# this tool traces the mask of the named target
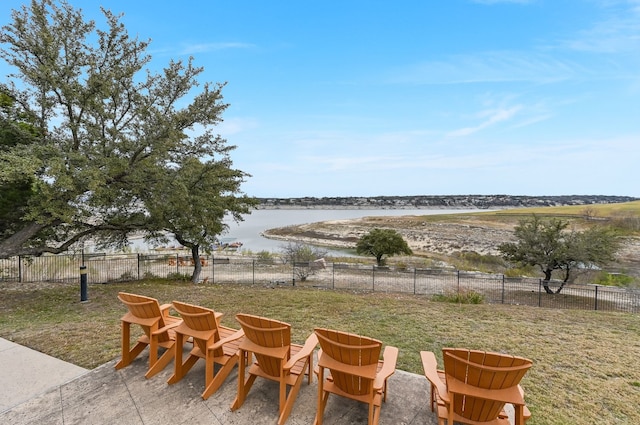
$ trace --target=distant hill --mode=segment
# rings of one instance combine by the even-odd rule
[[[416,196],[385,196],[363,197],[311,197],[289,198],[258,198],[260,204],[258,208],[265,209],[323,208],[342,209],[410,209],[433,208],[453,209],[458,208],[476,208],[480,209],[536,207],[549,206],[581,205],[604,204],[630,202],[640,198],[625,196],[583,195],[549,196],[486,195],[452,195],[442,196],[418,195]]]

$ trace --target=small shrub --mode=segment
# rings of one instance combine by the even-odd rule
[[[631,286],[634,282],[634,278],[625,274],[619,273],[609,273],[602,271],[597,277],[594,282],[596,285],[626,287]]]
[[[529,276],[533,276],[537,275],[535,269],[531,266],[523,266],[525,267],[515,268],[510,268],[506,269],[503,273],[506,277],[517,277]]]
[[[470,291],[451,291],[444,294],[436,294],[431,298],[435,301],[446,302],[462,304],[482,304],[484,301],[484,295],[481,294],[474,291],[468,290]]]
[[[476,270],[486,272],[494,272],[505,267],[505,261],[499,256],[487,254],[481,254],[474,251],[463,251],[454,254],[454,265],[461,270]]]
[[[133,275],[134,274],[130,271],[125,271],[124,274],[123,272],[119,278],[119,281],[123,281],[125,282],[130,281],[137,280],[137,277]]]
[[[175,272],[167,275],[167,279],[171,280],[186,281],[190,281],[191,277],[191,275],[183,273]]]
[[[256,258],[258,261],[267,262],[273,261],[274,257],[275,257],[274,254],[268,251],[264,250],[262,250],[256,254]]]

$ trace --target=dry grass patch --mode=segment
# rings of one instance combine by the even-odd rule
[[[549,309],[495,305],[462,305],[429,301],[426,297],[395,294],[342,292],[305,288],[268,288],[244,285],[193,285],[181,282],[144,281],[128,283],[89,286],[89,303],[79,303],[79,286],[54,284],[28,287],[5,283],[0,289],[0,336],[84,367],[93,368],[119,356],[119,319],[124,312],[115,295],[121,290],[155,297],[164,302],[179,300],[213,308],[224,313],[223,324],[238,328],[233,316],[239,312],[263,315],[293,324],[294,340],[301,343],[315,327],[329,327],[371,336],[400,349],[399,369],[421,374],[419,350],[435,351],[440,358],[442,347],[449,346],[504,352],[531,358],[535,364],[523,381],[528,403],[534,415],[529,424],[603,424],[640,423],[640,370],[635,366],[640,356],[640,317],[631,314]]]

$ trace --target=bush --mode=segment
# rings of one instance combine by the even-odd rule
[[[594,283],[598,285],[610,286],[629,287],[634,283],[635,279],[631,276],[625,274],[619,273],[610,273],[602,271],[595,279]]]
[[[531,266],[524,266],[517,268],[510,268],[506,269],[503,273],[506,277],[514,277],[533,276],[537,276],[536,270]]]
[[[306,281],[309,276],[315,274],[317,268],[311,266],[311,263],[317,260],[323,259],[327,254],[327,250],[322,248],[317,247],[301,243],[289,243],[281,248],[282,255],[286,263],[291,262],[294,268],[294,276],[300,281]]]
[[[484,295],[470,290],[468,291],[464,290],[462,291],[451,291],[444,294],[436,294],[431,298],[435,301],[446,302],[462,304],[482,304],[484,301]]]
[[[275,255],[269,251],[263,250],[261,251],[260,251],[256,254],[256,258],[259,262],[263,262],[268,263],[266,262],[271,262],[275,259]]]
[[[461,251],[453,255],[455,267],[461,270],[474,270],[491,273],[502,270],[505,266],[505,261],[499,256],[488,254],[481,254],[474,251]]]
[[[190,281],[191,279],[191,275],[183,273],[175,272],[167,275],[167,279],[171,280],[186,281]]]

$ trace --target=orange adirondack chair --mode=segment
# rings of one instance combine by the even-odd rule
[[[173,384],[181,380],[199,359],[205,359],[205,388],[201,398],[206,399],[218,390],[233,368],[239,362],[238,347],[244,336],[243,330],[237,330],[220,325],[219,320],[222,315],[210,309],[181,302],[173,301],[173,307],[181,315],[183,322],[175,328],[176,338],[175,363],[174,372],[167,382]],[[194,345],[186,361],[182,361],[182,351],[184,343],[191,337]],[[215,374],[215,364],[221,365],[219,371]]]
[[[143,351],[145,347],[149,345],[149,368],[145,375],[146,378],[150,378],[165,368],[174,356],[175,348],[175,333],[173,329],[180,324],[181,319],[170,315],[169,311],[171,304],[160,305],[157,299],[139,295],[121,292],[118,295],[119,300],[126,305],[128,312],[121,318],[122,334],[121,342],[122,352],[121,360],[116,364],[115,368],[120,369],[127,366]],[[138,324],[144,332],[134,347],[130,349],[131,324]],[[158,352],[160,348],[166,349],[159,359]]]
[[[531,360],[525,358],[496,353],[456,348],[443,348],[444,371],[438,370],[434,353],[425,351],[420,352],[426,378],[431,382],[431,408],[433,412],[437,408],[439,425],[457,423],[479,425],[511,425],[503,406],[508,403],[513,405],[515,413],[515,425],[523,425],[531,415],[524,401],[524,393],[519,383],[532,364]]]
[[[398,351],[396,347],[386,346],[383,355],[383,360],[379,360],[382,344],[379,340],[339,331],[317,328],[315,332],[319,340],[321,348],[318,354],[318,407],[314,424],[322,425],[324,411],[330,393],[369,404],[368,423],[372,425],[378,424],[382,400],[386,401],[387,380],[395,371]],[[329,369],[330,373],[325,379],[325,369]]]
[[[308,384],[312,381],[313,351],[318,343],[315,334],[310,335],[303,346],[291,343],[290,338],[291,326],[284,322],[246,314],[237,314],[236,318],[242,326],[246,337],[240,345],[241,356],[248,355],[254,355],[257,361],[252,364],[249,369],[249,376],[245,379],[245,367],[242,361],[239,367],[238,390],[237,396],[230,409],[235,410],[242,406],[257,376],[279,382],[279,412],[278,425],[284,424],[289,416],[303,380],[305,373],[308,377]],[[287,387],[291,387],[288,394]]]

